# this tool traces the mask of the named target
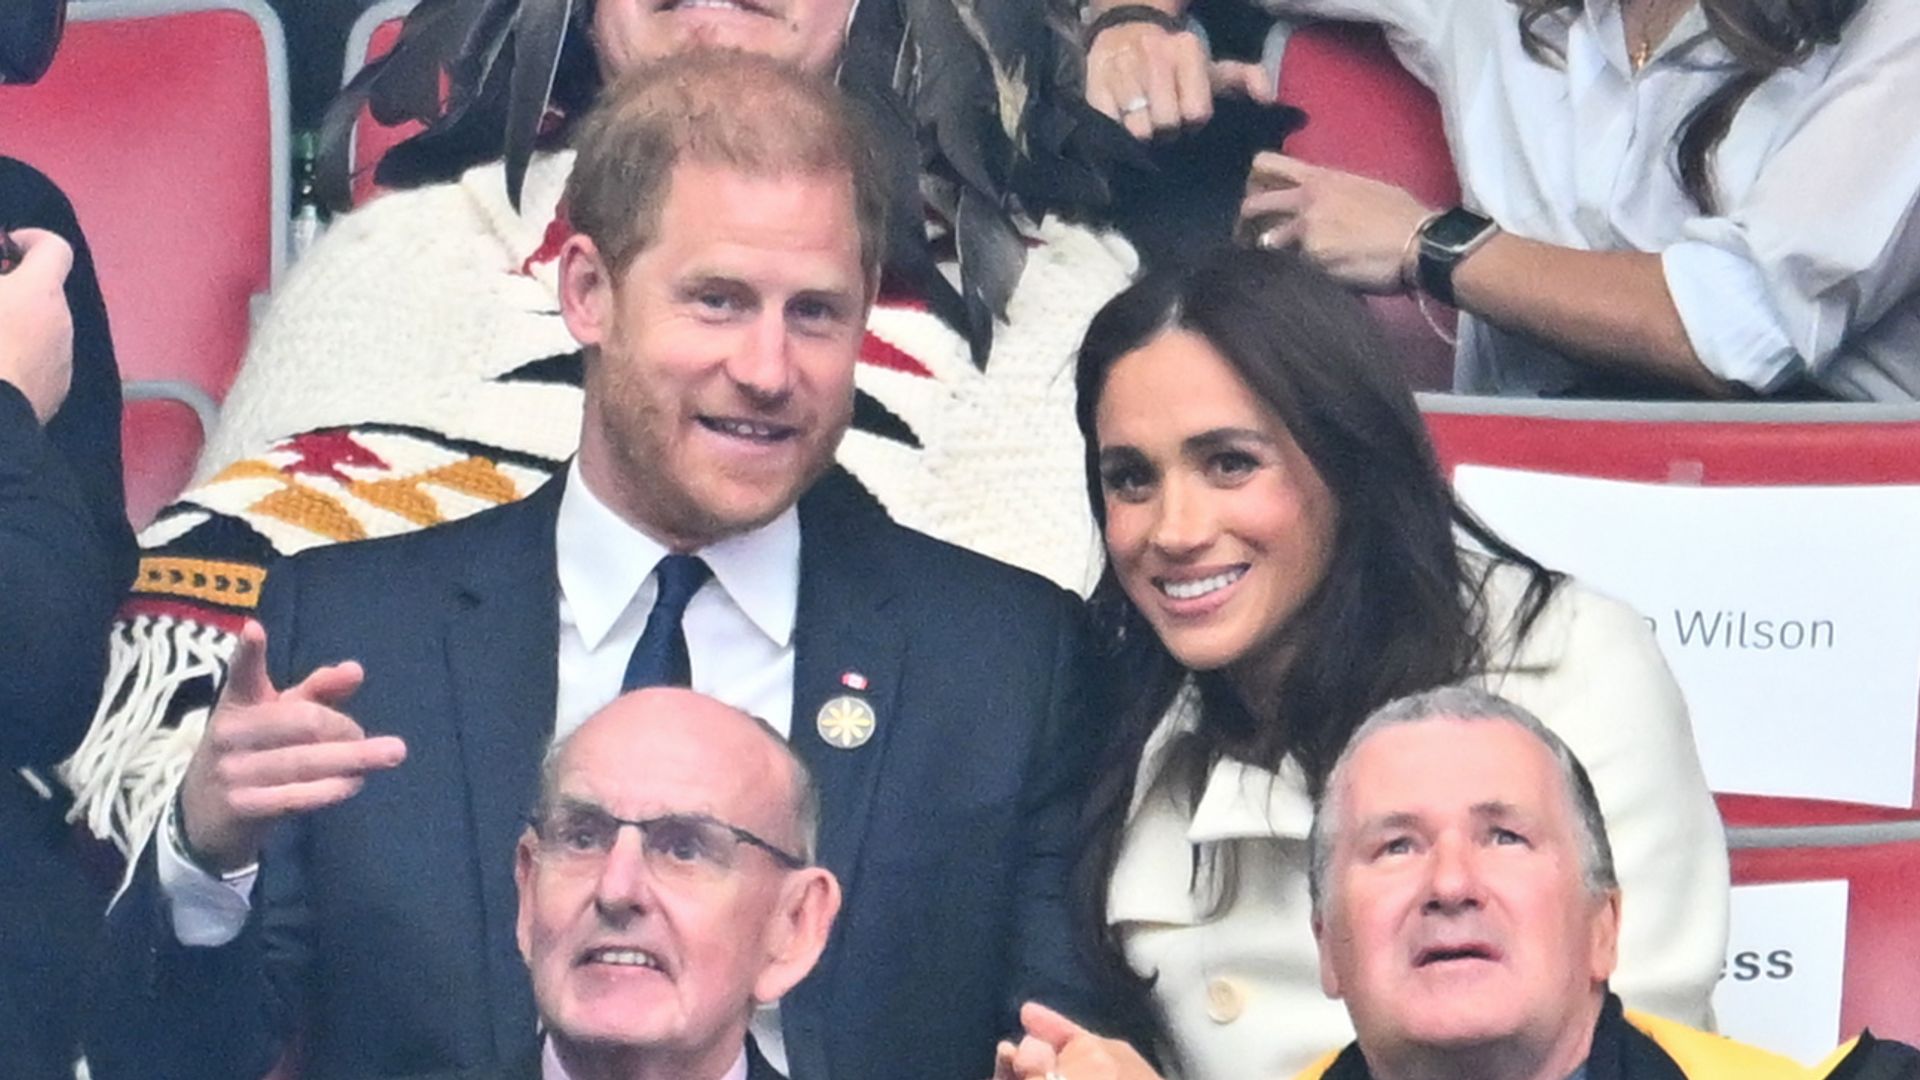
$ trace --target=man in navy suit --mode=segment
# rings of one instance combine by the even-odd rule
[[[110,919],[114,962],[99,990],[90,1052],[96,1076],[257,1077],[295,1043],[305,1077],[399,1075],[512,1064],[537,1043],[534,999],[516,947],[513,854],[545,745],[632,685],[680,681],[776,723],[822,788],[819,860],[844,886],[847,902],[820,965],[752,1027],[770,1062],[795,1080],[983,1076],[1022,999],[1093,1010],[1068,933],[1067,873],[1093,734],[1084,727],[1079,602],[1043,580],[898,527],[830,460],[852,414],[854,365],[883,250],[884,174],[831,84],[760,58],[699,53],[652,64],[611,93],[581,132],[566,201],[577,232],[561,254],[561,312],[585,350],[585,415],[579,456],[565,475],[522,502],[404,537],[318,550],[277,566],[234,669],[159,841]]]

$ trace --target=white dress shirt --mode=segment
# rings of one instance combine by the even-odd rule
[[[1273,12],[1381,23],[1401,61],[1437,94],[1465,202],[1519,236],[1575,249],[1659,252],[1668,286],[1695,351],[1709,371],[1765,391],[1804,373],[1843,399],[1920,399],[1920,13],[1915,0],[1866,0],[1835,45],[1817,46],[1800,66],[1777,72],[1744,102],[1711,164],[1721,211],[1705,215],[1687,198],[1678,176],[1673,139],[1692,109],[1724,81],[1726,54],[1694,6],[1637,75],[1629,63],[1619,0],[1588,0],[1570,19],[1542,18],[1536,25],[1567,57],[1561,69],[1533,60],[1522,47],[1515,6],[1506,0],[1261,0]],[[1464,392],[1532,395],[1566,388],[1579,369],[1546,348],[1468,316],[1461,325],[1456,384]]]
[[[542,1058],[542,1080],[572,1080],[559,1058],[551,1040],[545,1042]],[[731,1068],[717,1080],[746,1080],[748,1073],[748,1059],[744,1048]],[[1569,1080],[1578,1080],[1577,1076]]]
[[[687,641],[693,688],[762,718],[784,734],[790,731],[793,695],[794,639],[800,571],[800,530],[797,510],[790,508],[769,524],[694,552],[713,572],[689,603],[681,624]],[[576,459],[569,469],[557,516],[555,542],[559,600],[556,734],[568,734],[619,694],[627,663],[649,617],[658,588],[653,570],[670,549],[624,519],[589,490]],[[244,927],[257,874],[253,869],[217,879],[198,868],[170,840],[156,845],[157,872],[178,940],[190,946],[220,946],[236,938]],[[784,1074],[786,1061],[776,1006],[757,1011],[751,1031],[768,1062]],[[160,828],[170,838],[171,806]]]
[[[767,525],[696,551],[713,572],[689,603],[682,621],[695,689],[766,720],[784,734],[790,730],[794,665],[793,639],[799,584],[800,534],[797,510],[790,509]],[[617,696],[630,655],[644,630],[658,591],[653,569],[669,551],[665,545],[628,523],[589,490],[576,463],[570,469],[557,517],[556,549],[559,595],[557,733],[568,733]]]

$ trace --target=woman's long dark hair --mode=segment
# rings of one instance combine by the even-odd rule
[[[1463,679],[1486,664],[1479,582],[1460,556],[1454,529],[1461,530],[1497,558],[1525,566],[1533,576],[1514,634],[1524,634],[1552,594],[1559,578],[1494,535],[1458,504],[1442,474],[1407,382],[1357,298],[1287,255],[1226,248],[1189,269],[1169,268],[1149,275],[1109,302],[1093,320],[1080,350],[1076,378],[1078,423],[1085,441],[1088,492],[1096,519],[1105,525],[1095,415],[1113,364],[1169,329],[1202,336],[1277,416],[1323,480],[1338,509],[1334,546],[1325,576],[1281,634],[1291,656],[1272,710],[1253,711],[1220,672],[1192,673],[1202,701],[1198,729],[1169,749],[1168,770],[1180,798],[1196,800],[1212,766],[1226,756],[1273,771],[1292,757],[1316,796],[1346,739],[1371,710],[1399,696]],[[1136,1044],[1171,1051],[1146,980],[1132,971],[1106,918],[1108,894],[1144,745],[1188,676],[1127,597],[1109,564],[1089,601],[1109,672],[1098,707],[1116,724],[1089,803],[1089,842],[1077,883],[1093,959],[1117,1006],[1115,1018]],[[1216,910],[1230,900],[1238,882],[1228,848],[1194,869],[1194,885],[1209,881]]]
[[[1690,112],[1676,136],[1676,159],[1684,190],[1703,213],[1714,214],[1720,209],[1711,174],[1713,158],[1740,108],[1757,88],[1780,69],[1800,65],[1817,46],[1837,43],[1845,26],[1866,0],[1698,0],[1711,34],[1733,57],[1733,67],[1726,81]],[[1511,0],[1518,7],[1521,38],[1528,53],[1541,62],[1561,67],[1565,59],[1540,31],[1540,21],[1554,16],[1569,18],[1582,8],[1584,0]]]

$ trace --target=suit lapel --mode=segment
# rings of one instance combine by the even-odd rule
[[[886,545],[876,542],[890,525],[874,505],[864,503],[839,487],[853,481],[836,472],[818,486],[826,489],[802,503],[802,566],[796,629],[794,712],[789,739],[813,771],[823,796],[819,860],[851,888],[870,815],[869,808],[880,765],[893,732],[905,633],[891,608],[896,578]],[[820,731],[821,706],[842,695],[863,698],[877,719],[865,744],[847,750],[828,743]]]
[[[445,635],[449,675],[458,714],[456,723],[477,853],[496,1053],[511,1061],[533,1033],[534,1008],[515,940],[517,902],[512,874],[512,849],[537,790],[538,763],[552,731],[557,681],[557,591],[553,537],[564,471],[523,501],[496,512],[491,531],[477,534],[450,592]]]
[[[822,796],[819,861],[839,878],[846,895],[854,895],[864,841],[873,817],[872,803],[883,760],[900,718],[896,710],[908,632],[892,603],[898,591],[898,572],[884,538],[895,527],[855,480],[836,469],[820,482],[800,504],[802,539],[800,588],[796,624],[794,692],[790,742],[812,771]],[[812,975],[782,1001],[782,1018],[792,1076],[825,1077],[824,992],[839,951],[837,933]],[[843,694],[865,699],[876,720],[865,744],[845,750],[822,737],[819,718],[823,706]]]

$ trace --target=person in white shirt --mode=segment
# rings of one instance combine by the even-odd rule
[[[661,688],[623,695],[552,744],[543,767],[540,797],[515,853],[519,948],[532,974],[534,999],[547,1035],[543,1049],[511,1075],[528,1080],[768,1080],[777,1076],[746,1033],[755,1005],[774,1002],[810,971],[822,953],[840,902],[838,881],[814,862],[820,801],[805,763],[768,723],[695,692]]]
[[[1904,0],[1832,0],[1792,5],[1696,0],[1264,0],[1274,14],[1380,23],[1400,60],[1438,96],[1465,206],[1429,208],[1393,186],[1269,153],[1256,159],[1240,214],[1249,235],[1265,245],[1295,249],[1352,288],[1370,292],[1421,291],[1462,309],[1455,378],[1459,391],[1516,395],[1776,395],[1904,402],[1920,396],[1920,10]],[[1181,107],[1207,85],[1201,47],[1171,20],[1185,0],[1096,0],[1107,21],[1090,42],[1089,100],[1145,131],[1183,122]]]

